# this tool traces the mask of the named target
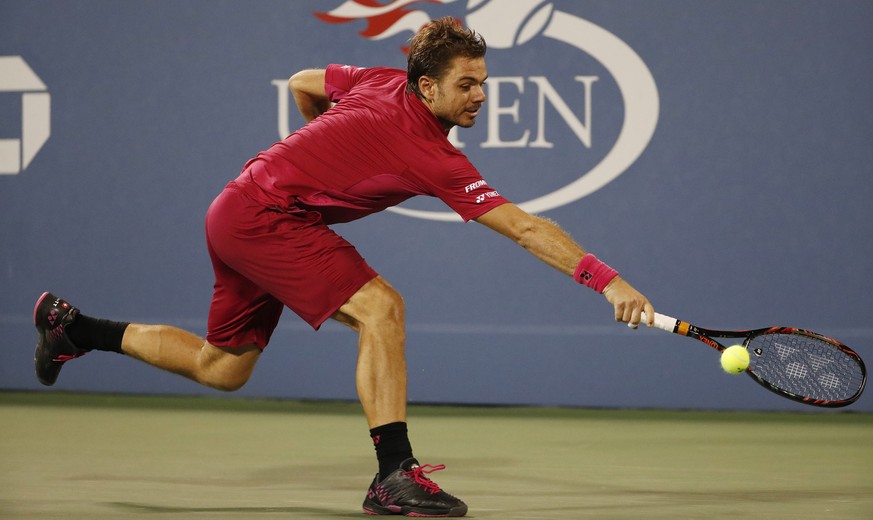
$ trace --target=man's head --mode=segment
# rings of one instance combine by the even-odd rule
[[[407,90],[416,94],[434,113],[447,130],[455,125],[471,127],[485,98],[483,87],[487,74],[484,58],[487,47],[483,38],[471,30],[465,28],[451,16],[431,21],[411,39],[408,57],[408,75]]]

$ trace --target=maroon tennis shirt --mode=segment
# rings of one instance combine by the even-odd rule
[[[234,183],[265,206],[290,209],[296,207],[320,212],[326,224],[351,221],[396,205],[413,196],[424,195],[438,197],[467,222],[508,201],[489,187],[465,155],[452,145],[437,118],[414,93],[406,93],[406,71],[386,67],[366,68],[333,64],[326,68],[325,88],[329,99],[336,104],[328,111],[249,161]]]

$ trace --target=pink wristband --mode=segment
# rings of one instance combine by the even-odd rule
[[[606,264],[597,259],[594,255],[589,253],[584,256],[576,268],[573,275],[575,281],[592,289],[601,294],[610,281],[612,281],[619,273]]]

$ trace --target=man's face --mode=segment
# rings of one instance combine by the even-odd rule
[[[418,82],[426,103],[447,131],[455,125],[466,128],[472,127],[482,105],[486,98],[484,91],[484,83],[487,77],[487,71],[484,58],[474,58],[456,57],[439,81],[425,76]]]

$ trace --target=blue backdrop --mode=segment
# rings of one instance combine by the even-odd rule
[[[425,18],[452,15],[465,21],[489,40],[489,101],[475,128],[452,135],[489,181],[505,196],[553,219],[650,297],[658,311],[714,328],[748,328],[778,324],[799,326],[837,337],[873,361],[871,208],[873,161],[873,3],[866,0],[651,1],[384,2],[207,0],[133,2],[4,0],[0,13],[0,388],[34,390],[32,305],[42,291],[51,290],[92,315],[131,321],[169,323],[203,335],[213,279],[202,232],[204,212],[213,198],[248,158],[302,124],[285,92],[285,78],[301,69],[336,63],[406,66],[402,46]],[[406,298],[411,401],[599,406],[814,410],[776,397],[744,377],[722,374],[716,353],[701,343],[651,330],[632,331],[612,321],[612,310],[599,295],[577,285],[480,225],[441,221],[445,206],[419,199],[404,208],[435,219],[388,211],[338,228]],[[316,334],[288,310],[243,396],[354,399],[355,334],[331,323]],[[119,356],[96,353],[66,366],[55,388],[62,390],[212,394],[208,389]],[[873,411],[869,392],[851,409]]]

